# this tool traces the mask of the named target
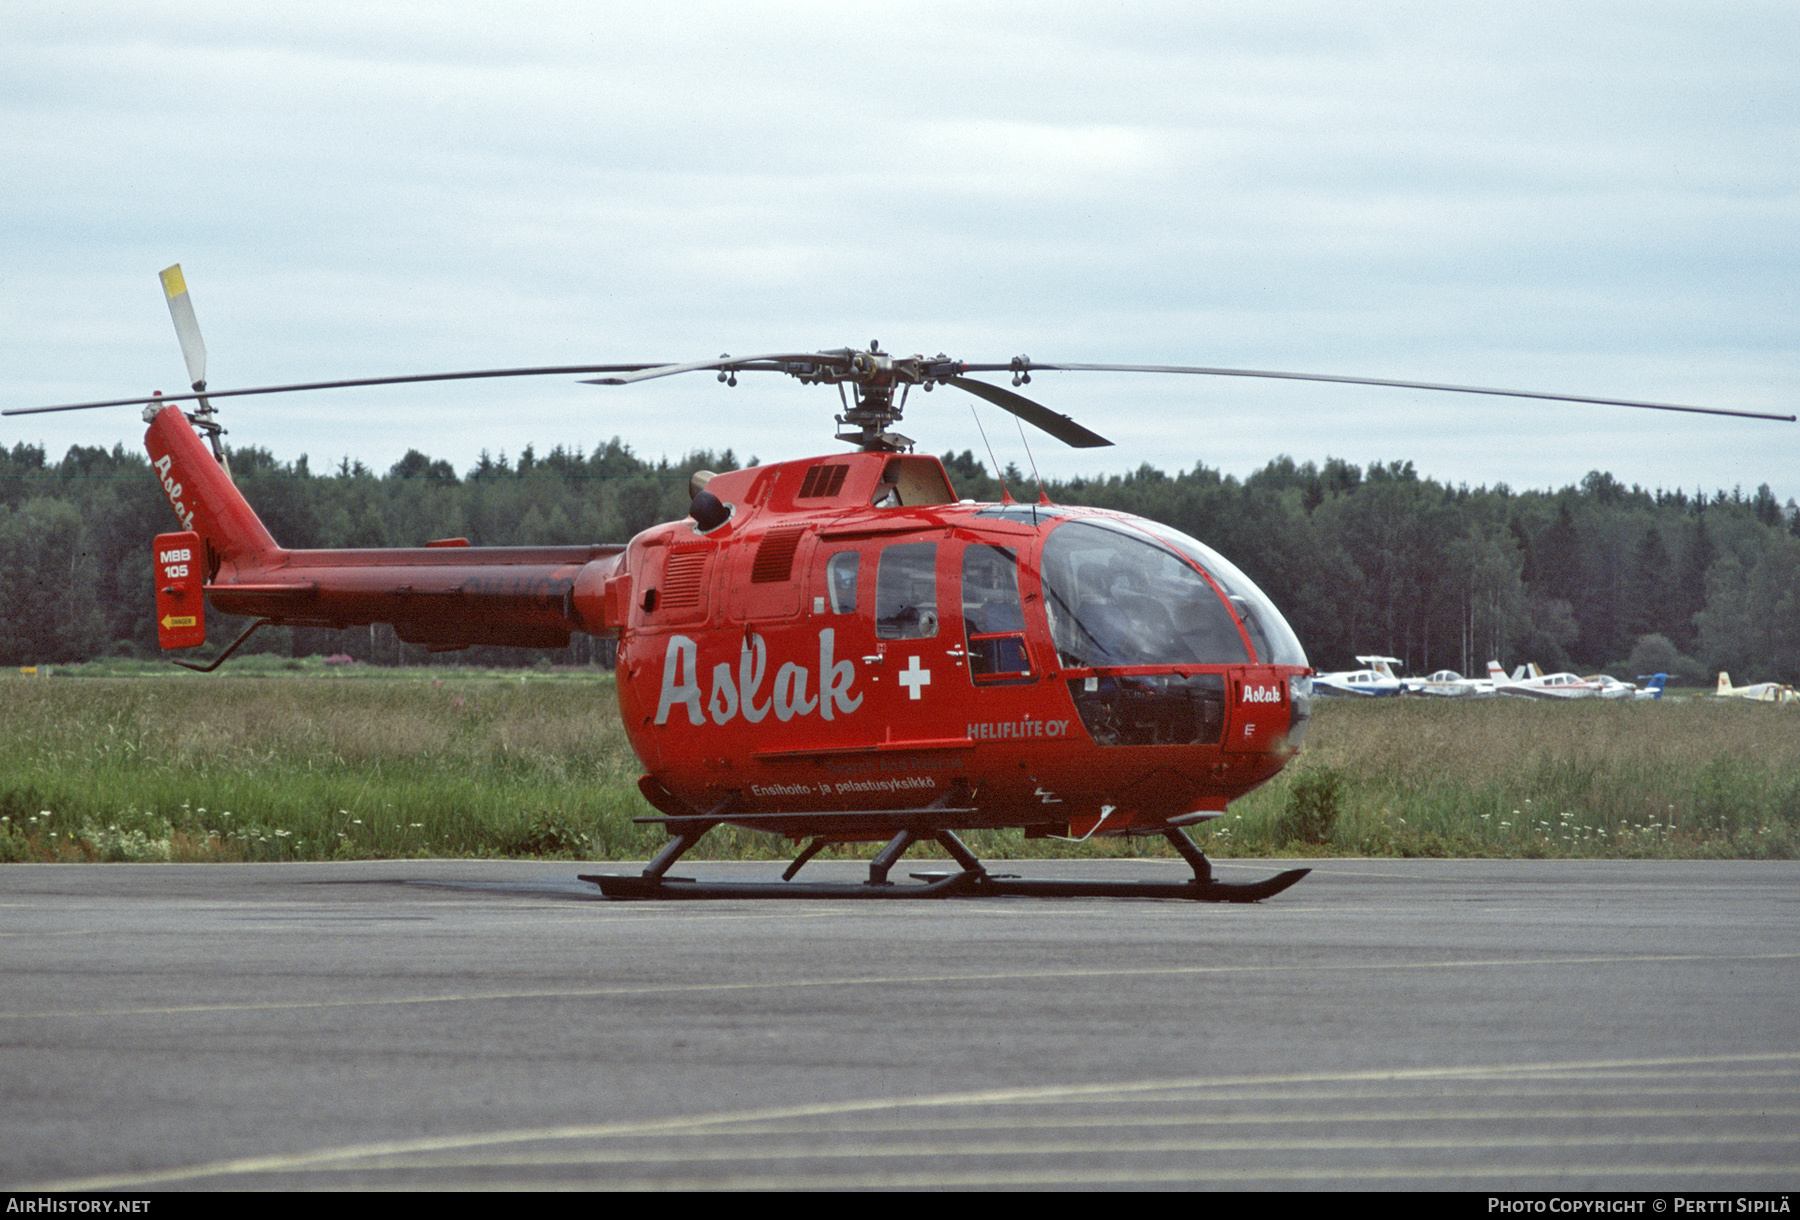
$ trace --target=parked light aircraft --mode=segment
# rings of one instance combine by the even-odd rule
[[[1567,672],[1544,675],[1535,663],[1528,664],[1528,676],[1507,678],[1497,661],[1490,661],[1489,672],[1498,694],[1545,699],[1596,698],[1602,691],[1598,682]]]
[[[1794,687],[1774,682],[1767,682],[1738,686],[1731,685],[1728,672],[1720,671],[1715,696],[1781,704],[1800,703],[1800,694]]]
[[[1398,695],[1403,686],[1391,667],[1402,663],[1399,658],[1367,655],[1355,657],[1370,668],[1352,671],[1341,671],[1317,676],[1312,680],[1315,694],[1375,697]]]
[[[1422,679],[1403,679],[1404,693],[1447,698],[1472,698],[1491,697],[1496,693],[1494,681],[1484,678],[1465,678],[1456,671],[1443,668]]]
[[[1605,674],[1597,674],[1583,680],[1593,683],[1598,687],[1597,696],[1603,699],[1628,699],[1637,697],[1638,689],[1635,684],[1621,681]]]

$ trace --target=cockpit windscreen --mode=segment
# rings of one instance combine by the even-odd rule
[[[1141,534],[1106,521],[1078,520],[1057,525],[1046,542],[1042,562],[1046,607],[1060,664],[1070,668],[1173,664],[1229,664],[1249,661],[1242,633],[1212,584],[1176,552]]]
[[[1226,593],[1250,637],[1260,661],[1271,664],[1308,666],[1304,650],[1293,630],[1266,595],[1238,568],[1209,547],[1173,528],[1144,519],[1137,524],[1181,551],[1203,568]]]

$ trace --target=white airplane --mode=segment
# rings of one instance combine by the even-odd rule
[[[1605,674],[1599,674],[1583,679],[1598,686],[1597,696],[1603,699],[1630,699],[1637,697],[1638,689],[1635,684],[1621,681]]]
[[[1568,672],[1544,675],[1535,663],[1528,664],[1529,676],[1521,676],[1517,670],[1513,678],[1508,679],[1497,661],[1489,661],[1489,673],[1499,694],[1546,699],[1596,698],[1602,691],[1599,683]]]
[[[1314,693],[1322,695],[1351,695],[1369,697],[1398,695],[1403,686],[1390,667],[1402,663],[1399,658],[1376,656],[1356,656],[1357,660],[1371,667],[1363,670],[1337,672],[1315,676],[1312,680]]]
[[[1404,693],[1417,694],[1448,698],[1492,697],[1496,692],[1494,680],[1483,678],[1465,678],[1455,671],[1444,669],[1435,672],[1423,679],[1403,679]]]
[[[1647,684],[1637,689],[1632,697],[1638,700],[1660,700],[1668,677],[1667,673],[1659,673],[1652,675],[1639,675],[1639,681]]]
[[[1733,687],[1727,671],[1721,671],[1718,676],[1718,682],[1715,694],[1719,697],[1728,697],[1781,704],[1800,703],[1800,693],[1793,687],[1774,682],[1767,682]]]

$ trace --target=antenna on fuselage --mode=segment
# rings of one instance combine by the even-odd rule
[[[1050,504],[1049,498],[1041,477],[1035,465],[1035,458],[1031,451],[1022,427],[1022,423],[1019,423],[1019,433],[1028,458],[1028,463],[1032,466],[1033,474],[1040,492],[1040,504]]]
[[[1011,503],[1012,499],[1004,478],[985,432],[985,428],[981,425],[977,409],[971,403],[971,411],[990,457],[990,461],[993,465],[995,476],[1001,487],[1003,503]]]

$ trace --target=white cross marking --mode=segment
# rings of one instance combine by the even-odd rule
[[[900,684],[908,687],[910,700],[918,700],[922,698],[921,687],[930,684],[931,674],[929,670],[921,669],[919,655],[910,655],[907,669],[901,672],[897,679]]]

